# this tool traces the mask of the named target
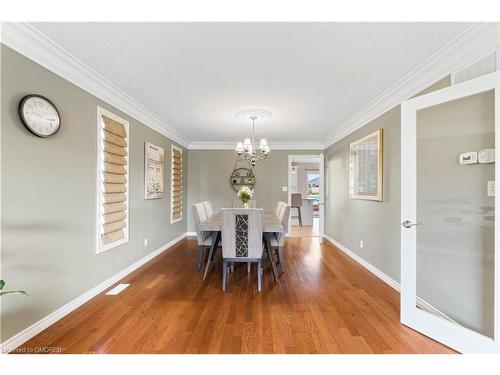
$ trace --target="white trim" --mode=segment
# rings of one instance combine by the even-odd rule
[[[472,26],[460,35],[431,56],[387,90],[370,102],[346,121],[338,126],[326,137],[325,149],[405,101],[461,67],[464,61],[469,61],[487,53],[498,49],[499,39],[499,23],[479,23]]]
[[[79,87],[139,121],[170,139],[185,147],[190,142],[180,131],[164,121],[141,104],[80,60],[29,24],[22,22],[2,22],[2,29],[1,40],[4,44]]]
[[[186,232],[186,236],[188,237],[192,237],[197,235],[198,234],[194,231],[190,232]]]
[[[461,325],[441,319],[425,311],[420,310],[415,307],[416,289],[416,265],[417,227],[401,228],[401,322],[406,325],[440,342],[464,353],[489,352],[500,352],[500,340],[498,326],[500,322],[499,300],[500,296],[498,272],[499,268],[498,258],[500,255],[498,218],[495,214],[495,242],[494,257],[495,261],[494,308],[494,324],[495,330],[493,339]],[[500,123],[498,117],[500,107],[499,100],[500,72],[494,72],[436,91],[414,98],[402,103],[401,108],[401,222],[408,220],[414,223],[418,223],[417,200],[417,135],[417,111],[437,105],[484,92],[494,90],[495,100],[495,132],[496,142],[500,141]],[[498,193],[500,189],[496,188],[495,204],[499,204]],[[500,173],[498,162],[495,167],[495,174]],[[496,148],[496,158],[500,157],[500,150]]]
[[[183,187],[184,183],[184,159],[183,150],[179,147],[173,144],[171,146],[171,165],[170,176],[171,180],[170,193],[170,204],[171,202],[170,211],[170,219],[171,224],[176,223],[183,220],[184,201],[186,200],[184,189]],[[174,184],[173,174],[174,162],[174,150],[175,150],[181,153],[182,167],[181,177],[182,185],[182,198],[181,203],[182,201],[180,216],[180,218],[176,219],[173,218],[173,210],[174,198],[173,194]]]
[[[274,150],[324,150],[324,145],[320,142],[307,142],[269,142],[269,147],[271,148],[271,152]],[[194,141],[188,144],[188,149],[199,150],[234,150],[238,141],[219,141],[221,142],[213,141]]]
[[[129,171],[130,167],[129,154],[130,137],[129,122],[109,111],[97,105],[97,119],[96,123],[97,131],[97,193],[97,224],[96,247],[96,255],[128,242],[129,240],[129,195],[130,197],[129,186],[130,175]],[[126,162],[126,198],[126,213],[124,233],[125,234],[124,238],[104,245],[101,244],[101,233],[103,226],[103,212],[102,208],[103,200],[103,195],[102,191],[103,185],[103,168],[104,156],[102,116],[105,116],[123,125],[126,131],[126,149],[127,155],[125,156]]]
[[[377,277],[382,281],[394,289],[399,293],[401,288],[400,283],[395,280],[350,250],[342,244],[331,237],[325,234],[324,233],[323,238],[350,257],[366,269]],[[416,297],[416,306],[426,311],[434,314],[450,321],[455,322],[454,320],[427,302],[420,297]]]
[[[186,237],[186,233],[184,233],[134,263],[73,300],[20,332],[0,344],[0,352],[7,353],[15,349],[71,312],[107,289],[163,252],[173,246]]]
[[[331,237],[324,233],[324,238],[340,250],[357,262],[369,271],[391,287],[399,292],[400,290],[400,284],[395,280],[381,271],[376,267],[359,256],[350,250],[345,246]]]

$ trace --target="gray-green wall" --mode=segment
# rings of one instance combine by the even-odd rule
[[[236,156],[234,150],[189,150],[188,173],[188,231],[195,231],[191,207],[194,203],[206,200],[211,200],[216,210],[227,207],[231,207],[233,200],[237,197],[230,184],[230,177],[235,165]],[[254,170],[256,183],[255,188],[255,197],[258,206],[266,210],[274,210],[277,201],[288,201],[288,193],[282,191],[282,186],[288,186],[288,155],[320,155],[322,150],[273,150],[270,159],[263,163],[256,166]],[[244,167],[246,163],[240,162],[237,166]]]
[[[11,295],[2,297],[1,326],[1,341],[4,341],[170,241],[186,232],[186,210],[183,221],[171,225],[169,212],[170,140],[155,131],[3,45],[1,51],[1,173],[2,238],[1,243],[1,278],[6,280],[9,287],[29,291],[29,296]],[[130,203],[130,239],[128,243],[96,255],[96,111],[98,105],[130,121]],[[43,139],[31,135],[22,125],[17,114],[17,107],[21,98],[28,93],[39,93],[51,99],[61,112],[62,128],[54,137]],[[163,199],[143,200],[144,141],[148,141],[165,148],[166,166],[166,191]],[[144,237],[149,239],[148,247],[143,246]],[[188,189],[185,178],[184,192]]]
[[[401,155],[401,113],[399,105],[329,147],[325,151],[325,202],[326,206],[325,223],[325,233],[395,280],[400,281],[400,189],[401,169],[400,165]],[[349,144],[373,132],[383,128],[383,202],[349,199]],[[449,86],[450,78],[446,77],[416,95],[422,95]],[[360,239],[365,243],[362,249],[360,246]]]

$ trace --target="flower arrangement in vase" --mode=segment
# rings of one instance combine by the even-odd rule
[[[244,186],[238,191],[237,195],[243,204],[244,208],[248,208],[248,202],[252,199],[253,195],[253,191],[248,186]]]

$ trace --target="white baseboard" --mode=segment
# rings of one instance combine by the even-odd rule
[[[186,232],[186,236],[190,237],[192,236],[196,236],[196,232],[194,231],[192,232]]]
[[[0,353],[8,353],[21,345],[65,316],[97,295],[110,287],[128,275],[183,239],[189,234],[184,233],[139,260],[78,297],[15,335],[0,344]]]
[[[354,260],[391,287],[400,293],[400,283],[395,280],[350,250],[345,246],[339,242],[324,233],[323,238],[325,239]],[[416,297],[416,306],[420,308],[425,311],[432,313],[452,322],[456,323],[454,320],[439,310],[435,307],[419,297]]]
[[[342,244],[324,233],[323,237],[340,250],[349,256],[373,274],[390,286],[399,292],[400,290],[400,283],[384,273],[376,267],[359,256],[350,250]]]

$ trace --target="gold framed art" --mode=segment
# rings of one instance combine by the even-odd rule
[[[383,201],[383,128],[378,130],[350,144],[350,169],[349,190],[351,199],[357,199],[379,201]]]

